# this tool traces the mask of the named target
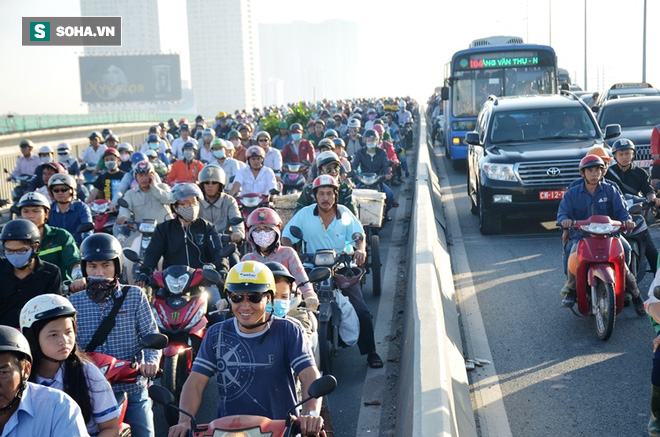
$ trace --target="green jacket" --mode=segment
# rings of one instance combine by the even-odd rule
[[[62,280],[71,280],[71,273],[73,266],[80,263],[80,253],[73,237],[67,230],[50,226],[45,223],[43,235],[37,254],[41,260],[49,262],[56,265],[60,270]]]
[[[357,218],[357,209],[354,198],[352,196],[353,189],[345,182],[341,182],[339,188],[338,203],[346,206]],[[294,213],[297,213],[301,209],[305,207],[316,203],[313,193],[312,184],[308,184],[304,188],[294,207]]]

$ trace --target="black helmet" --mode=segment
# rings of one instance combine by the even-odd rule
[[[23,356],[32,362],[32,356],[29,344],[26,338],[15,328],[3,325],[0,325],[0,353],[10,352],[11,353],[15,353]]]
[[[4,242],[10,240],[14,241],[17,240],[25,240],[29,241],[33,244],[39,242],[41,237],[39,230],[35,224],[28,220],[22,219],[16,219],[9,222],[4,226],[0,235],[0,241]]]
[[[303,128],[301,124],[299,123],[293,123],[290,127],[289,131],[303,131]]]
[[[88,261],[98,261],[115,260],[115,277],[121,276],[122,262],[122,247],[118,240],[113,235],[102,233],[98,233],[90,236],[83,240],[80,248],[81,258],[81,266],[83,274],[86,278],[86,265]]]
[[[93,131],[88,135],[88,139],[98,138],[100,142],[103,139],[102,134],[97,131]]]
[[[278,262],[270,261],[265,263],[265,264],[271,271],[275,277],[276,282],[278,277],[283,277],[291,283],[295,282],[295,278],[284,265]]]
[[[615,141],[612,145],[612,153],[614,153],[618,151],[630,150],[635,151],[635,147],[634,143],[630,140],[626,138],[620,138]]]
[[[28,139],[21,140],[19,147],[27,147],[34,148],[34,145],[32,141]]]
[[[377,141],[379,138],[378,132],[373,129],[369,129],[364,132],[363,137],[366,141],[366,139],[375,138]]]

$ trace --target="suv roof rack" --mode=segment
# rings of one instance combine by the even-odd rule
[[[491,93],[488,97],[488,101],[493,101],[493,105],[496,106],[498,105],[498,97],[496,95],[492,94]]]

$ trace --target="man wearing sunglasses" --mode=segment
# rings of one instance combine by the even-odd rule
[[[208,330],[195,360],[190,375],[183,386],[179,408],[195,415],[199,408],[204,390],[211,377],[215,375],[219,394],[219,403],[216,414],[218,418],[233,415],[257,415],[279,420],[288,419],[288,410],[297,403],[293,372],[298,375],[301,382],[303,398],[307,398],[309,385],[320,376],[309,346],[305,341],[302,328],[287,318],[280,318],[266,311],[266,306],[273,301],[276,286],[273,273],[266,265],[255,261],[244,261],[235,266],[228,272],[225,288],[230,307],[234,317],[214,325]],[[321,400],[313,399],[302,405],[302,413],[297,419],[302,435],[317,435],[321,430],[323,420],[319,415]],[[188,437],[191,426],[189,417],[180,413],[178,424],[170,428],[169,437]]]
[[[271,137],[269,133],[265,131],[261,131],[257,133],[256,138],[258,145],[265,151],[264,166],[271,168],[275,174],[277,181],[281,182],[282,159],[282,155],[280,151],[273,147],[271,147]]]
[[[320,175],[329,175],[338,180],[342,169],[342,164],[337,154],[331,151],[324,151],[319,154],[316,160],[316,164]],[[354,200],[352,196],[352,187],[347,182],[343,181],[339,184],[338,199],[338,203],[347,207],[353,214],[357,216],[357,208]],[[294,214],[304,207],[317,203],[313,191],[313,184],[310,183],[304,187],[303,191],[298,199],[294,208]]]

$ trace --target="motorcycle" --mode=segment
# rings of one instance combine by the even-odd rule
[[[401,129],[400,136],[402,138],[402,142],[405,149],[410,149],[413,144],[413,139],[412,122],[406,122]]]
[[[576,281],[577,311],[572,307],[573,314],[580,317],[594,315],[596,332],[599,339],[608,340],[614,329],[616,315],[623,311],[625,294],[625,254],[621,242],[613,234],[626,228],[620,221],[615,221],[604,215],[593,215],[589,219],[575,221],[570,228],[588,233],[587,237],[579,240],[576,252],[571,254],[568,261],[569,270],[575,270]]]
[[[266,435],[274,437],[281,437],[299,435],[296,418],[294,414],[299,407],[313,398],[317,399],[328,395],[334,391],[337,385],[336,379],[331,375],[325,375],[311,383],[308,391],[309,397],[300,402],[289,410],[287,419],[276,420],[261,416],[249,415],[240,415],[228,416],[214,420],[210,423],[198,426],[192,414],[179,408],[174,395],[165,387],[153,385],[149,388],[149,395],[156,403],[177,411],[191,418],[191,424],[190,437],[197,437],[210,436],[225,437],[241,435]]]
[[[106,233],[112,235],[113,233],[113,228],[119,211],[111,211],[111,201],[107,199],[96,199],[90,204],[89,204],[94,223],[94,233]]]
[[[135,383],[139,375],[140,366],[135,355],[132,360],[121,360],[106,354],[94,352],[86,353],[101,371],[113,388],[116,383]],[[130,426],[124,422],[125,415],[128,404],[127,393],[115,391],[115,396],[121,412],[119,419],[119,437],[129,437],[131,434]],[[141,340],[142,349],[154,349],[159,350],[165,348],[168,342],[168,338],[164,334],[155,333],[144,336]]]
[[[635,277],[638,283],[642,281],[647,271],[646,246],[646,235],[648,228],[645,218],[646,215],[655,204],[646,200],[646,198],[626,194],[625,198],[628,210],[635,224],[635,228],[622,233],[631,246],[629,268]]]
[[[16,209],[15,206],[23,195],[27,193],[30,182],[35,175],[23,174],[15,176],[10,176],[10,181],[16,184],[11,193],[12,201],[12,205],[11,211],[12,215],[20,218],[20,215]],[[5,167],[4,172],[7,174],[11,174]]]
[[[257,208],[266,207],[272,208],[271,195],[278,193],[275,189],[268,195],[257,193],[249,193],[243,194],[236,196],[236,200],[238,204],[243,216],[246,221],[251,213]]]
[[[150,243],[157,225],[157,220],[153,219],[145,219],[141,221],[131,219],[124,223],[132,229],[137,229],[140,235],[132,239],[128,238],[120,239],[123,246],[126,241],[125,246],[133,250],[139,255],[139,259],[144,259],[146,250]],[[129,259],[124,257],[126,280],[128,284],[135,284],[135,279],[139,274],[139,264],[133,262]],[[126,208],[132,213],[125,199],[121,198],[117,202],[120,207]],[[158,269],[162,268],[162,261],[159,260]]]
[[[169,337],[170,342],[163,352],[163,375],[160,383],[176,395],[177,403],[184,383],[190,373],[193,361],[197,354],[209,322],[208,316],[212,316],[215,312],[207,313],[209,306],[209,287],[202,280],[217,286],[222,283],[221,275],[213,269],[203,268],[194,269],[183,265],[172,265],[161,271],[154,272],[152,276],[152,286],[155,290],[152,309],[160,330]],[[165,416],[170,426],[178,422],[178,413],[166,407]],[[124,256],[139,263],[136,252],[124,248]],[[222,248],[222,257],[227,256],[235,250],[235,245],[231,244]],[[213,308],[216,302],[211,302]]]
[[[299,192],[302,192],[305,184],[307,171],[309,167],[308,163],[303,163],[288,162],[283,165],[281,178],[283,186],[282,194],[287,194]]]

